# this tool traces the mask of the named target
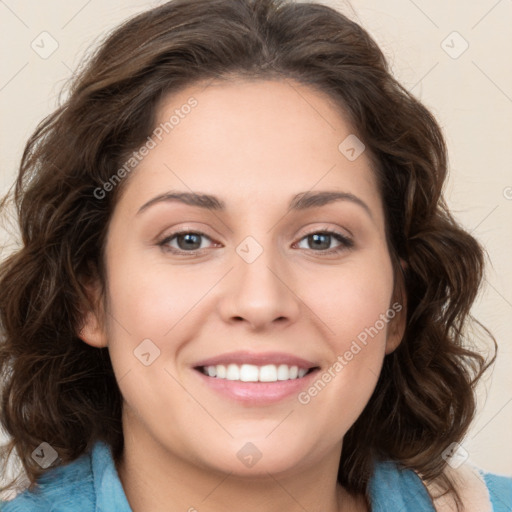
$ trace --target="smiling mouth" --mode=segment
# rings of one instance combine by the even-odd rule
[[[271,364],[261,366],[250,364],[229,364],[225,365],[219,364],[220,365],[202,366],[195,367],[194,369],[209,377],[221,380],[226,380],[257,383],[269,383],[281,381],[297,380],[303,378],[313,372],[319,370],[319,367],[303,368],[297,366],[282,364],[277,365]]]

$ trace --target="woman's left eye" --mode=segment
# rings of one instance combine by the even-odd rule
[[[319,248],[326,253],[336,253],[346,249],[352,248],[354,244],[352,240],[346,236],[334,231],[328,231],[321,231],[312,233],[305,236],[300,240],[306,240],[306,243],[312,243],[314,247]],[[339,245],[333,248],[326,247],[324,246],[329,246],[333,239],[339,242]]]
[[[326,254],[336,253],[351,248],[354,244],[352,240],[346,236],[334,231],[327,231],[314,232],[309,234],[300,239],[299,243],[305,240],[306,244],[310,244],[316,249],[311,249],[307,247],[299,247]],[[211,241],[211,238],[201,232],[183,231],[170,235],[157,244],[170,252],[182,254],[187,253],[194,254],[203,249],[201,239],[205,238]],[[334,239],[339,244],[332,249],[331,245]],[[176,240],[177,247],[171,244]]]

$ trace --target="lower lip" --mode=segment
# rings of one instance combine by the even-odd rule
[[[194,371],[208,387],[223,396],[238,402],[250,405],[266,405],[278,402],[287,398],[298,395],[302,389],[310,385],[311,381],[315,378],[319,370],[315,369],[310,373],[303,377],[284,381],[268,382],[246,382],[230,380],[207,376],[199,370],[194,369]]]

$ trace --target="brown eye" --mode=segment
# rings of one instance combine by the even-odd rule
[[[202,238],[211,239],[203,233],[187,231],[182,231],[171,235],[162,240],[158,245],[172,252],[194,252],[202,249],[205,247],[201,247]],[[177,247],[170,244],[175,240],[176,240]]]
[[[300,247],[302,248],[309,249],[318,252],[335,253],[353,247],[354,244],[352,240],[345,236],[337,232],[331,231],[318,231],[320,232],[311,233],[302,238],[301,240],[306,240],[307,247]],[[330,246],[334,239],[340,244],[333,248]]]

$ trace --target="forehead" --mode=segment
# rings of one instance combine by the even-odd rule
[[[156,110],[155,130],[152,135],[155,145],[142,160],[131,177],[125,199],[133,209],[155,196],[169,190],[197,191],[209,193],[224,198],[228,207],[275,202],[280,205],[298,192],[330,189],[348,192],[365,198],[378,213],[382,208],[369,156],[364,150],[356,159],[347,158],[345,141],[357,141],[354,130],[338,106],[325,94],[293,81],[287,80],[234,80],[195,84],[163,98]]]

